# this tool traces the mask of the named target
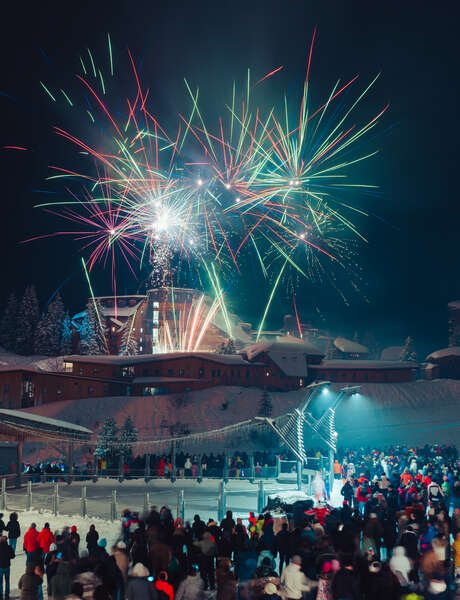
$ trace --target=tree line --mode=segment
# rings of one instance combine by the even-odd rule
[[[104,329],[99,317],[97,304],[91,300],[88,303],[86,313],[83,317],[79,329],[78,347],[74,347],[72,321],[59,292],[54,295],[41,310],[34,285],[28,285],[20,299],[13,291],[9,296],[0,321],[0,344],[5,350],[22,355],[31,355],[35,354],[47,356],[68,355],[75,351],[80,354],[108,354],[108,349]]]

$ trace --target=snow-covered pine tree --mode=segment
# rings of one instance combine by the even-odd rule
[[[15,324],[16,331],[15,344],[15,350],[18,354],[29,355],[33,353],[34,345],[35,332],[39,318],[39,307],[35,287],[31,285],[26,287],[24,294],[17,312]]]
[[[125,458],[131,458],[133,453],[133,448],[132,443],[138,441],[138,430],[135,426],[134,422],[129,415],[125,420],[122,427],[120,431],[119,444],[119,450]]]
[[[15,347],[16,327],[16,317],[18,309],[18,304],[16,296],[14,292],[12,292],[9,297],[0,323],[0,345],[7,350],[14,351]]]
[[[400,358],[401,361],[417,361],[417,354],[414,347],[413,343],[413,339],[409,336],[408,336],[405,341],[405,345],[401,353]]]
[[[267,390],[264,390],[259,404],[258,416],[265,417],[270,417],[273,412],[273,407],[272,403],[271,398]]]
[[[65,312],[61,296],[58,292],[48,306],[46,312],[42,316],[38,322],[35,334],[35,341],[34,345],[36,354],[43,354],[49,356],[57,356],[60,350],[63,322]]]
[[[68,312],[66,312],[63,319],[61,335],[60,346],[60,355],[63,356],[71,354],[73,350],[72,337],[72,326],[70,316]]]
[[[100,457],[106,457],[113,464],[116,455],[119,447],[118,436],[119,429],[115,420],[112,416],[108,416],[105,420],[98,436],[97,445],[95,453]]]
[[[80,330],[80,354],[87,355],[99,355],[108,353],[107,345],[104,334],[102,330],[93,300],[89,300],[87,307],[86,314],[82,322]],[[98,309],[100,312],[100,308],[98,305]]]
[[[123,330],[121,338],[120,349],[120,354],[130,356],[138,354],[138,345],[137,338],[133,329],[134,315],[132,315],[127,321]]]

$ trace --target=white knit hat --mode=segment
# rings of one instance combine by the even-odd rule
[[[134,577],[144,578],[149,576],[149,572],[147,568],[141,563],[136,563],[132,568],[130,571],[130,575]]]

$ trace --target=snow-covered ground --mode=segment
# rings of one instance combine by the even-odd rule
[[[32,523],[36,524],[39,531],[43,528],[45,522],[49,522],[51,530],[59,533],[64,527],[75,525],[82,539],[80,546],[84,550],[86,547],[84,540],[90,524],[94,524],[101,538],[107,538],[107,550],[110,551],[110,548],[117,542],[120,537],[120,521],[112,522],[98,518],[83,518],[79,516],[60,515],[55,516],[50,512],[42,510],[19,511],[19,521],[21,529],[21,538],[17,541],[16,557],[12,562],[10,574],[11,598],[19,598],[19,593],[17,586],[18,582],[21,576],[25,571],[26,556],[23,550],[23,536]],[[14,501],[11,501],[7,511],[11,511],[14,507]],[[44,583],[44,589],[46,589],[46,577]]]

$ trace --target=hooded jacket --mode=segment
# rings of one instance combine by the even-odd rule
[[[26,572],[21,577],[18,583],[18,586],[20,590],[20,600],[37,600],[38,596],[38,590],[39,586],[42,582],[42,578],[35,574],[35,566],[31,563],[26,566]]]
[[[49,552],[50,544],[54,543],[55,539],[53,534],[49,528],[44,528],[38,535],[38,542],[40,547],[45,554]]]
[[[24,537],[24,548],[26,552],[34,552],[38,550],[40,546],[39,547],[38,535],[39,535],[36,529],[31,527],[26,533]]]
[[[203,539],[200,541],[194,543],[195,546],[199,548],[203,555],[209,557],[213,556],[217,556],[218,552],[217,550],[217,546],[213,540],[210,532],[206,531],[203,535]]]

